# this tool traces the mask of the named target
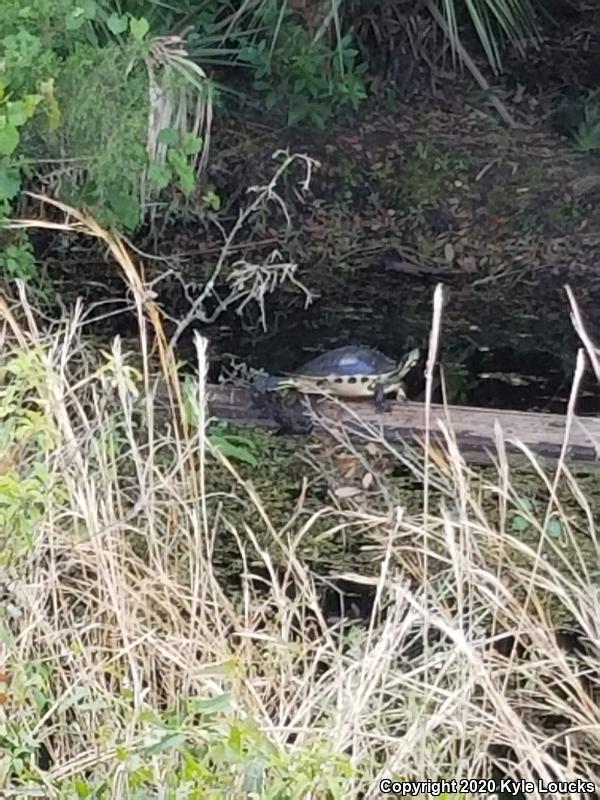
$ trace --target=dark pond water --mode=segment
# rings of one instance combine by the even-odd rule
[[[456,404],[557,413],[566,412],[579,341],[571,325],[566,295],[561,284],[541,291],[535,287],[480,287],[448,285],[444,287],[445,302],[440,342],[446,388],[449,401]],[[258,312],[247,311],[243,317],[232,315],[220,318],[218,326],[204,332],[212,342],[212,378],[216,380],[230,353],[255,368],[262,368],[273,374],[295,368],[327,348],[354,343],[366,344],[398,358],[415,346],[422,350],[422,364],[408,378],[409,397],[419,399],[424,388],[422,367],[428,346],[434,284],[407,280],[404,276],[368,280],[362,275],[347,283],[343,293],[337,289],[324,293],[306,309],[299,294],[282,292],[267,301],[267,331],[262,329]],[[600,391],[591,373],[587,374],[578,401],[579,414],[600,414]],[[592,295],[581,286],[579,292],[587,321],[594,332],[597,306]],[[182,351],[192,360],[191,335],[182,341]],[[438,389],[435,400],[442,399]]]

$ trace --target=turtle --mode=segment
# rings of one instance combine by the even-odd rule
[[[273,391],[278,389],[293,388],[304,394],[330,394],[343,398],[363,398],[372,397],[376,405],[380,408],[386,395],[395,394],[398,400],[406,400],[402,379],[416,363],[419,357],[419,349],[413,349],[398,363],[376,349],[362,345],[346,345],[325,352],[305,364],[297,370],[282,377],[264,375],[255,380],[258,391]]]

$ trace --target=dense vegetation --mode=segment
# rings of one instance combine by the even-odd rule
[[[356,108],[366,95],[363,77],[369,63],[360,59],[351,34],[341,30],[340,8],[266,0],[238,5],[224,0],[175,2],[167,8],[151,1],[113,3],[108,0],[46,0],[28,4],[6,0],[2,9],[0,96],[0,213],[8,214],[23,184],[57,193],[63,201],[87,207],[99,220],[131,232],[146,220],[151,206],[153,220],[182,197],[215,209],[221,202],[203,178],[213,114],[227,114],[241,103],[251,109],[278,107],[290,125],[305,121],[323,127],[340,108]],[[510,11],[494,1],[470,8],[476,29],[492,62],[498,61],[497,34],[516,35],[531,28],[531,10],[525,0]],[[34,267],[31,249],[23,238],[2,247],[2,265],[5,275],[31,277]],[[462,5],[445,1],[449,33],[456,36]],[[360,22],[362,8],[350,8]],[[183,39],[172,33],[186,32]]]

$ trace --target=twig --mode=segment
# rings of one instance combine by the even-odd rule
[[[323,20],[313,39],[313,44],[322,38],[329,27],[331,23],[332,19],[334,19],[338,12],[339,7],[341,4],[342,0],[332,0],[331,7],[329,11]]]
[[[213,321],[214,315],[207,317],[203,310],[204,304],[208,297],[213,294],[215,285],[221,273],[236,237],[248,219],[267,202],[274,200],[281,209],[289,225],[290,220],[283,200],[276,190],[277,182],[295,160],[302,160],[306,167],[306,176],[302,184],[304,190],[308,190],[313,168],[319,163],[306,155],[300,154],[290,154],[277,151],[272,157],[276,158],[284,153],[285,158],[267,185],[258,187],[250,187],[247,191],[255,193],[255,200],[244,210],[240,211],[238,218],[228,233],[223,232],[225,240],[212,275],[205,285],[200,295],[194,302],[185,317],[181,320],[171,338],[170,343],[173,349],[183,333],[193,320],[199,318],[204,322]],[[236,296],[230,302],[238,301],[240,297]],[[220,305],[221,311],[225,307],[221,301]]]

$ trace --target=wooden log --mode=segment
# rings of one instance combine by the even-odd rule
[[[209,385],[207,389],[210,415],[221,419],[237,423],[290,431],[309,430],[315,416],[323,418],[324,427],[342,423],[350,433],[365,425],[382,432],[389,441],[412,441],[416,438],[422,440],[425,433],[425,406],[420,403],[390,403],[385,411],[379,412],[371,401],[353,401],[346,405],[320,397],[302,398],[289,408],[281,397],[272,396],[264,402],[246,388]],[[508,453],[517,454],[521,451],[513,442],[520,441],[540,456],[555,459],[559,457],[563,445],[567,419],[562,415],[479,408],[475,407],[431,405],[430,429],[432,441],[441,438],[440,422],[453,432],[463,457],[472,463],[488,463],[495,452],[495,425],[500,425]],[[600,461],[600,417],[575,417],[572,421],[567,452],[570,461],[595,462]]]

